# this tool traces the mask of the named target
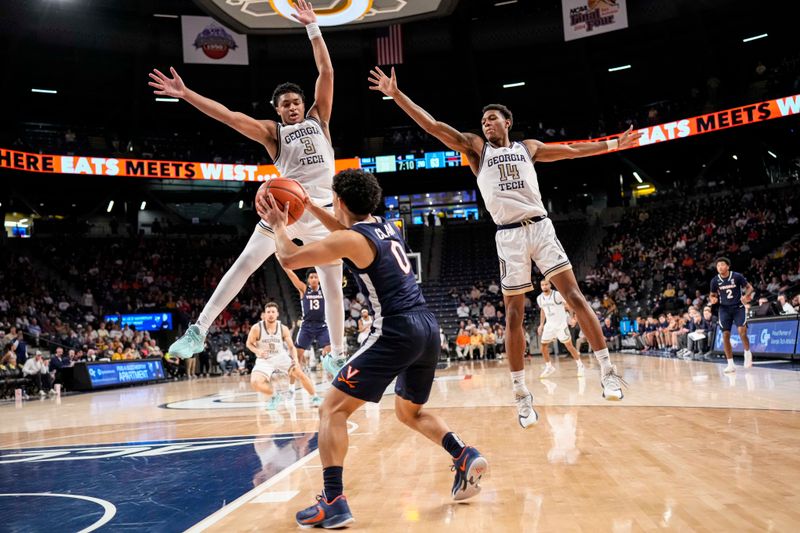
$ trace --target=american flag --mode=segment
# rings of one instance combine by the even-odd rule
[[[379,30],[377,41],[377,62],[379,66],[388,65],[397,65],[403,63],[402,37],[401,24],[394,24],[386,28]]]

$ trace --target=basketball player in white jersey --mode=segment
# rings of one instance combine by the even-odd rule
[[[332,206],[332,178],[335,172],[334,156],[329,129],[333,98],[333,70],[329,54],[310,4],[303,0],[297,0],[295,18],[305,26],[312,46],[319,75],[316,82],[314,103],[306,113],[304,93],[296,84],[284,83],[276,87],[271,101],[281,121],[258,120],[239,112],[233,112],[226,107],[187,88],[175,70],[170,68],[173,77],[169,78],[156,69],[150,75],[155,94],[181,98],[209,116],[229,126],[250,139],[263,145],[282,175],[296,180],[303,185],[314,202],[322,206]],[[246,281],[275,251],[272,229],[260,221],[242,253],[220,281],[195,324],[190,326],[184,335],[169,347],[169,353],[186,359],[202,351],[208,328],[240,291]],[[340,360],[344,349],[344,317],[342,287],[342,263],[316,266],[328,305],[325,316],[332,342],[332,350]],[[307,243],[319,241],[328,235],[329,231],[307,212],[301,219],[289,228],[290,235]]]
[[[488,210],[497,226],[496,240],[506,312],[506,345],[520,424],[524,429],[537,422],[539,417],[532,406],[533,398],[525,383],[524,368],[524,293],[532,290],[531,259],[535,262],[545,277],[556,285],[575,314],[600,363],[603,397],[610,400],[622,400],[622,380],[609,360],[609,353],[598,321],[579,288],[570,263],[544,207],[539,189],[534,163],[591,156],[627,146],[642,135],[629,130],[613,140],[569,145],[548,145],[536,140],[510,142],[509,131],[513,123],[512,112],[504,106],[495,104],[484,107],[481,123],[484,138],[474,134],[461,132],[434,118],[398,89],[394,68],[389,77],[377,67],[370,74],[371,89],[387,95],[422,128],[450,148],[466,155]]]
[[[311,397],[312,405],[319,406],[322,401],[316,393],[314,384],[302,370],[298,362],[296,349],[292,340],[289,328],[282,324],[278,319],[278,306],[273,302],[268,302],[262,314],[262,320],[252,326],[248,335],[246,345],[257,357],[251,376],[251,385],[253,389],[271,397],[267,409],[272,410],[276,409],[281,399],[280,394],[275,392],[271,382],[272,375],[276,371],[281,371],[287,373],[290,379],[298,380]],[[284,345],[288,346],[288,352]]]
[[[572,343],[568,325],[568,315],[563,297],[557,291],[553,290],[550,282],[545,279],[540,282],[542,292],[537,298],[537,303],[541,310],[540,323],[538,330],[538,334],[541,340],[541,349],[543,358],[545,362],[545,366],[539,377],[544,379],[556,371],[550,360],[549,351],[549,344],[556,339],[563,344],[576,362],[578,378],[584,377],[584,367],[579,353]]]

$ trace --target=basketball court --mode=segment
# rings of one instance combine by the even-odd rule
[[[504,361],[454,364],[438,372],[430,404],[470,443],[478,446],[491,463],[480,495],[467,503],[454,503],[448,495],[452,479],[448,454],[400,424],[393,415],[393,395],[356,413],[350,424],[350,451],[344,468],[349,498],[356,520],[353,531],[438,531],[448,527],[464,531],[616,531],[667,530],[791,531],[800,520],[797,481],[800,396],[796,371],[759,366],[728,377],[719,363],[618,355],[613,359],[629,384],[624,401],[613,403],[601,399],[596,362],[587,358],[586,379],[576,379],[574,365],[563,358],[552,378],[532,384],[541,422],[526,431],[517,425]],[[294,513],[319,493],[321,468],[316,448],[317,415],[304,394],[271,413],[239,378],[213,378],[98,392],[3,406],[0,463],[4,488],[3,507],[13,498],[21,509],[6,523],[7,531],[39,529],[57,518],[62,530],[279,531],[295,531]]]

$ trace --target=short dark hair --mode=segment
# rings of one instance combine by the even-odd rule
[[[726,257],[722,256],[716,259],[715,264],[719,262],[723,262],[727,264],[728,267],[730,267],[731,263],[730,259]]]
[[[483,115],[488,111],[494,110],[500,112],[504,117],[510,121],[513,126],[513,114],[509,108],[502,104],[489,104],[483,108],[482,113]]]
[[[277,311],[279,308],[277,304],[277,303],[271,301],[266,304],[264,308],[265,310],[269,308],[275,308]]]
[[[364,216],[372,214],[380,204],[382,197],[382,190],[374,175],[361,169],[347,169],[335,174],[333,181],[333,190],[353,214]]]
[[[285,82],[278,85],[273,92],[271,102],[273,106],[277,108],[279,99],[283,94],[292,93],[297,93],[301,98],[304,104],[305,102],[305,95],[300,86],[294,83],[289,82]]]
[[[317,271],[313,268],[311,268],[306,271],[306,280],[308,280],[312,274],[318,275]]]

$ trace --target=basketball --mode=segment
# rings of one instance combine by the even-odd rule
[[[279,177],[270,180],[261,185],[258,190],[256,197],[265,196],[271,194],[277,203],[279,208],[283,210],[286,202],[290,203],[288,215],[288,224],[291,225],[302,217],[304,210],[304,203],[305,191],[301,184],[295,180],[288,178]]]

